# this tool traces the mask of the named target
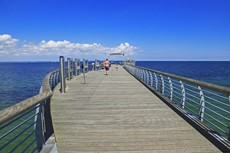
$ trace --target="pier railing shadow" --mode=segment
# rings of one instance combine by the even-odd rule
[[[32,97],[16,104],[1,111],[0,112],[0,152],[40,152],[44,148],[45,144],[49,138],[53,135],[53,129],[51,117],[50,112],[50,101],[53,94],[53,89],[61,82],[60,75],[60,69],[48,73],[44,79],[39,94]],[[80,60],[78,59],[75,60],[75,66],[72,59],[67,59],[68,67],[64,67],[65,80],[72,81],[70,80],[82,74],[83,68],[80,64]],[[100,60],[95,60],[95,64],[87,64],[84,72],[86,73],[90,71],[96,71],[101,69],[102,65],[100,64]]]

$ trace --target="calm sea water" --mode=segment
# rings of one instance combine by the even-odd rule
[[[10,63],[6,63],[2,62],[4,63],[0,63],[0,110],[13,105],[21,101],[31,97],[39,93],[39,90],[42,84],[44,77],[50,72],[59,68],[59,62],[30,62],[24,63],[20,62]],[[162,61],[137,61],[135,65],[148,68],[173,74],[203,81],[227,87],[230,87],[230,62],[185,62],[180,61],[176,62]]]

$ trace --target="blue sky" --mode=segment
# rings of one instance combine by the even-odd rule
[[[230,53],[230,0],[167,0],[149,1],[108,0],[103,1],[95,0],[58,0],[54,1],[46,0],[25,0],[21,1],[15,0],[0,0],[0,61],[58,61],[59,56],[63,55],[67,58],[88,58],[89,60],[100,59],[102,60],[106,58],[108,53],[119,52],[126,53],[128,58],[139,60],[157,61],[198,60],[208,60],[229,61]],[[124,59],[115,55],[114,59]]]

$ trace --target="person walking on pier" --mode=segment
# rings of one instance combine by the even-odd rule
[[[110,64],[107,58],[105,62],[104,65],[105,63],[106,75],[108,75],[109,68]]]

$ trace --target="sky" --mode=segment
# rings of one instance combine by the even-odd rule
[[[105,60],[108,53],[125,53],[127,58],[134,59],[137,61],[230,61],[230,0],[138,0],[58,0],[54,1],[48,0],[0,0],[0,61],[58,61],[60,56],[67,58],[76,58],[94,60],[96,59]],[[123,60],[123,56],[110,56],[110,60]]]

